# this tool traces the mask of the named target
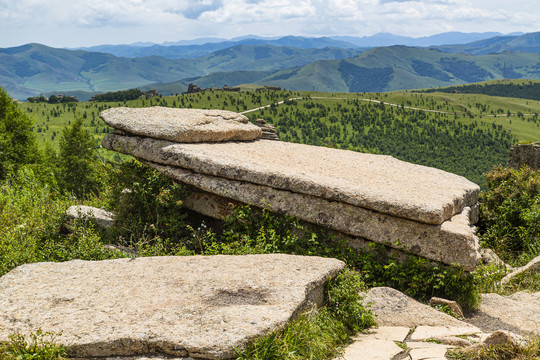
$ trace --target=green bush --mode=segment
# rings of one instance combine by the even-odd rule
[[[18,107],[4,89],[0,88],[0,180],[4,178],[10,169],[16,171],[19,166],[37,161],[39,157],[35,136],[32,131],[32,122]]]
[[[186,214],[182,206],[182,200],[187,194],[185,187],[164,176],[155,170],[134,160],[129,160],[119,165],[117,169],[111,172],[109,176],[110,191],[109,206],[115,213],[115,227],[116,235],[121,237],[130,245],[141,242],[148,246],[156,242],[173,252],[174,246],[183,246],[189,249],[199,249],[198,245],[187,229]]]
[[[25,338],[22,334],[18,333],[10,335],[10,341],[0,344],[0,360],[55,360],[67,357],[66,347],[55,342],[57,336],[62,334],[56,334],[39,329],[34,333],[30,334],[30,339]]]
[[[498,166],[486,175],[488,190],[480,194],[480,211],[479,234],[483,246],[491,248],[501,257],[505,260],[519,263],[525,262],[540,253],[540,171],[534,171],[525,166],[517,170],[501,166]]]

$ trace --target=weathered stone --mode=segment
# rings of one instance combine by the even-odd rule
[[[142,159],[165,165],[170,165],[192,170],[198,173],[263,185],[349,204],[387,214],[430,224],[440,224],[458,214],[466,207],[476,203],[479,187],[463,177],[436,169],[404,162],[389,156],[366,154],[351,151],[284,142],[262,140],[251,142],[180,144],[162,140],[107,134],[102,143],[105,148],[132,155]]]
[[[514,269],[511,273],[507,275],[501,280],[501,284],[505,284],[509,282],[516,276],[521,274],[530,272],[531,273],[540,273],[540,256],[537,256],[537,257],[530,261],[529,263],[522,267]]]
[[[200,202],[188,201],[187,206],[208,216],[218,218],[227,214],[227,204],[233,200],[259,207],[267,207],[273,211],[289,214],[305,221],[354,236],[363,238],[440,262],[448,264],[459,264],[469,271],[474,270],[479,259],[478,242],[470,227],[466,208],[463,214],[456,215],[439,226],[426,224],[381,213],[340,202],[331,201],[313,196],[276,189],[271,187],[199,174],[180,168],[145,162],[167,176],[193,186],[214,195],[195,195]]]
[[[523,292],[518,292],[508,296],[503,296],[496,294],[482,294],[482,299],[479,310],[479,314],[474,318],[468,321],[479,327],[485,326],[489,329],[490,325],[488,320],[492,319],[496,322],[495,325],[500,329],[510,330],[516,333],[535,333],[540,334],[540,292],[531,293]]]
[[[471,345],[471,342],[463,338],[452,335],[450,336],[433,336],[429,338],[433,340],[444,345],[447,345],[457,347],[465,347]]]
[[[256,119],[255,124],[261,128],[262,132],[262,134],[261,139],[272,140],[279,140],[275,127],[271,124],[269,124],[263,119]]]
[[[186,143],[209,142],[217,142],[235,140],[245,141],[260,138],[262,133],[259,127],[250,123],[246,116],[229,111],[220,110],[184,109],[162,107],[136,108],[117,107],[108,109],[102,112],[100,116],[109,126],[131,134]]]
[[[508,268],[509,266],[504,263],[492,249],[486,248],[482,248],[479,250],[480,254],[480,259],[483,264],[489,265],[493,265],[504,266]]]
[[[376,287],[367,291],[363,300],[364,304],[371,304],[371,310],[376,316],[376,322],[381,326],[403,326],[411,328],[417,326],[450,326],[454,328],[468,328],[471,332],[481,332],[477,328],[446,314],[436,310],[429,306],[421,303],[413,299],[397,290],[387,287]]]
[[[363,360],[367,359],[374,360],[390,360],[399,354],[405,352],[394,342],[403,342],[407,336],[410,328],[402,327],[380,327],[378,328],[370,329],[367,334],[359,334],[353,338],[353,343],[346,348],[340,359],[349,360]]]
[[[452,312],[458,316],[463,319],[464,317],[463,311],[459,305],[456,301],[449,300],[437,297],[432,297],[429,302],[430,305],[438,305],[447,306]]]
[[[502,345],[507,344],[511,344],[516,346],[520,344],[523,338],[509,331],[501,330],[497,330],[486,337],[482,342],[483,345],[490,346]]]
[[[75,357],[100,357],[161,355],[210,359],[228,359],[234,357],[234,347],[241,348],[246,341],[282,326],[302,310],[322,302],[323,284],[343,268],[345,263],[334,259],[276,254],[275,255],[160,257],[109,260],[92,262],[77,260],[61,263],[39,263],[22,265],[0,278],[0,341],[8,340],[9,333],[19,332],[26,334],[39,328],[62,333],[59,342],[70,345],[70,356]]]
[[[444,360],[446,359],[445,355],[448,350],[450,346],[440,344],[425,342],[408,342],[407,345],[410,349],[409,355],[411,360]]]
[[[410,340],[415,341],[422,341],[442,337],[447,337],[461,335],[468,335],[477,333],[481,333],[481,330],[464,322],[459,326],[442,325],[438,326],[418,326],[410,337]]]
[[[524,144],[517,144],[511,147],[509,153],[509,158],[508,165],[513,168],[517,169],[524,165],[531,167],[534,171],[540,168],[540,142],[534,142],[536,143]]]
[[[84,219],[94,221],[98,225],[105,228],[111,227],[114,223],[114,214],[110,212],[103,209],[82,205],[78,205],[74,206],[70,206],[65,213],[69,222],[75,219]]]

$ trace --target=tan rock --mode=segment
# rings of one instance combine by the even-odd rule
[[[520,344],[523,338],[509,331],[501,330],[497,330],[486,337],[482,342],[483,345],[488,346],[494,346],[498,345],[511,344],[516,346]]]
[[[353,338],[353,343],[346,347],[345,351],[339,359],[350,360],[363,360],[367,359],[374,360],[390,360],[402,353],[405,353],[403,349],[396,345],[396,342],[403,342],[407,336],[410,328],[402,327],[387,327],[383,326],[378,328],[370,329],[367,334],[359,334]]]
[[[199,174],[180,168],[145,162],[167,176],[203,190],[207,194],[195,194],[186,203],[188,208],[216,218],[229,214],[227,205],[233,200],[259,207],[266,207],[278,213],[285,213],[311,223],[347,234],[383,244],[446,264],[459,264],[469,271],[474,270],[479,258],[477,239],[468,223],[467,210],[439,226],[421,223],[380,213],[341,202],[330,201],[313,196],[276,189],[271,187]]]
[[[445,325],[435,326],[418,326],[413,333],[410,338],[410,340],[415,341],[424,341],[430,339],[455,336],[460,335],[468,335],[472,334],[481,333],[481,330],[473,326],[463,322],[460,326]]]
[[[482,300],[480,305],[478,317],[481,322],[487,322],[482,318],[492,319],[496,320],[495,326],[500,329],[509,330],[513,332],[534,333],[540,334],[540,292],[529,293],[525,292],[518,292],[508,296],[503,296],[496,294],[482,294]]]
[[[101,357],[161,355],[210,359],[229,359],[234,357],[234,347],[241,348],[246,341],[282,326],[302,310],[322,301],[324,283],[344,267],[344,263],[334,259],[276,254],[274,255],[161,257],[108,260],[91,262],[78,260],[61,263],[39,263],[22,265],[0,278],[0,341],[8,340],[8,335],[15,332],[28,333],[41,328],[48,331],[62,332],[59,342],[70,345],[71,357]]]
[[[69,222],[75,219],[84,219],[94,221],[98,225],[105,228],[111,227],[114,223],[114,214],[106,210],[89,206],[81,205],[75,205],[68,208],[65,213]]]
[[[440,344],[425,342],[408,342],[407,345],[410,349],[409,355],[411,360],[446,360],[445,354],[449,350],[450,346]]]
[[[432,326],[436,327],[440,326],[458,328],[468,328],[471,332],[480,332],[479,329],[442,312],[438,311],[427,305],[421,303],[413,299],[397,290],[387,287],[376,287],[367,291],[363,300],[363,304],[371,304],[371,310],[376,316],[376,322],[381,326],[404,326],[409,328],[423,326]]]
[[[439,305],[446,306],[456,315],[463,320],[464,316],[464,315],[462,310],[458,303],[455,301],[445,299],[437,297],[432,297],[429,302],[429,304],[433,306],[435,305]]]
[[[251,124],[246,116],[229,111],[219,110],[183,109],[162,107],[134,108],[119,107],[107,109],[99,115],[109,126],[136,135],[145,136],[157,139],[164,139],[183,143],[204,142],[215,142],[235,140],[253,140],[261,137],[262,131],[258,126]]]
[[[540,273],[540,256],[537,256],[537,257],[530,261],[529,263],[522,267],[514,269],[511,273],[507,275],[501,280],[501,284],[505,284],[509,282],[516,276],[525,273]]]
[[[260,140],[252,142],[201,143],[197,144],[177,144],[162,140],[107,134],[102,143],[105,148],[164,165],[170,165],[192,170],[198,173],[263,185],[349,204],[387,214],[431,224],[441,224],[467,207],[476,203],[479,187],[463,177],[433,168],[407,163],[388,156],[367,154],[337,149],[276,141]]]

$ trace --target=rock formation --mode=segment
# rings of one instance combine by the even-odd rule
[[[388,156],[367,154],[350,151],[260,139],[262,131],[255,137],[242,137],[247,132],[252,133],[240,126],[229,126],[231,121],[221,121],[212,127],[200,126],[221,115],[215,110],[193,110],[197,120],[188,111],[174,112],[160,108],[144,109],[110,109],[100,115],[108,124],[124,132],[108,134],[102,143],[105,148],[134,156],[171,177],[218,197],[290,214],[303,220],[347,234],[383,244],[447,264],[460,263],[466,270],[473,271],[480,257],[478,243],[473,228],[479,187],[465,178],[436,169],[404,162]],[[227,128],[228,139],[253,141],[227,141],[221,135]],[[231,115],[227,112],[227,119],[238,119],[239,115]]]
[[[524,165],[531,167],[534,171],[540,169],[540,142],[534,142],[536,143],[524,144],[516,144],[510,148],[508,166],[517,169]]]
[[[57,333],[63,332],[57,341],[69,346],[70,357],[82,358],[143,356],[188,357],[217,360],[234,358],[234,348],[241,348],[247,341],[282,327],[303,310],[322,304],[324,283],[343,269],[344,263],[335,259],[276,254],[272,255],[156,257],[94,261],[75,260],[62,263],[39,263],[22,265],[0,278],[0,342],[9,340],[9,334],[17,332],[27,334],[40,328]]]

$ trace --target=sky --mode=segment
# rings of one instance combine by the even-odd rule
[[[0,0],[0,48],[17,46],[33,42],[56,47],[79,47],[106,44],[127,44],[137,42],[150,42],[159,43],[207,37],[230,38],[252,34],[260,36],[330,36],[334,35],[367,36],[382,32],[405,36],[420,37],[451,31],[469,32],[498,32],[503,33],[540,31],[540,1],[536,0],[302,0],[34,0]]]

